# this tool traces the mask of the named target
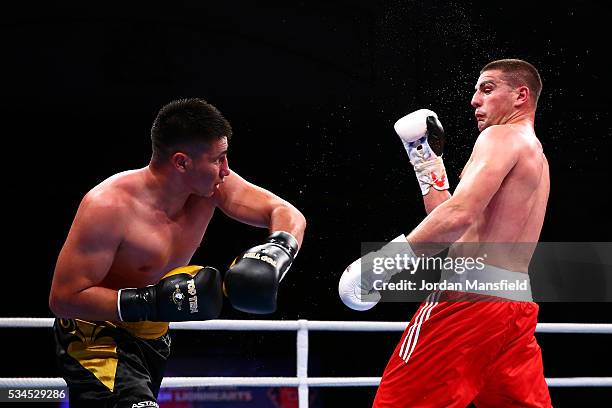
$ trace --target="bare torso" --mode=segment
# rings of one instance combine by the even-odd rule
[[[158,282],[163,275],[175,268],[189,264],[190,260],[201,243],[215,207],[211,199],[190,195],[181,211],[171,218],[163,211],[158,209],[148,200],[142,176],[143,168],[118,174],[108,179],[93,189],[92,194],[109,195],[119,201],[122,208],[123,235],[108,273],[99,285],[111,289],[118,289],[128,287],[140,287]]]
[[[549,167],[541,145],[531,127],[518,125],[503,125],[512,127],[516,138],[521,147],[518,160],[503,181],[498,190],[484,210],[456,243],[451,248],[451,256],[470,256],[476,254],[487,254],[487,263],[512,271],[527,272],[528,266],[540,234],[545,214],[549,191]],[[466,169],[471,165],[469,160]]]

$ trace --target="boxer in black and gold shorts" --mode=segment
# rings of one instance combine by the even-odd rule
[[[142,322],[132,323],[101,321],[93,322],[76,319],[56,319],[54,325],[54,334],[56,341],[56,355],[62,376],[68,384],[71,407],[132,407],[134,403],[139,407],[158,407],[156,399],[162,379],[171,344],[167,323],[157,322]]]
[[[49,298],[49,307],[57,319],[55,332],[60,370],[69,387],[71,401],[78,406],[140,407],[155,406],[165,362],[170,352],[167,322],[193,321],[215,319],[221,312],[224,292],[233,308],[252,313],[270,313],[276,309],[276,296],[280,281],[291,265],[302,242],[306,221],[303,215],[291,204],[267,190],[251,183],[229,169],[228,150],[232,130],[230,124],[214,106],[199,98],[175,100],[161,108],[151,128],[152,155],[149,164],[143,168],[121,171],[98,184],[83,197],[56,263]],[[226,273],[222,285],[220,272],[214,268],[190,265],[192,258],[202,243],[208,226],[216,209],[243,223],[268,229],[270,234],[265,242],[244,252]],[[234,239],[229,234],[223,234],[222,240]]]

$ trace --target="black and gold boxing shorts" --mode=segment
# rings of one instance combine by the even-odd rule
[[[170,353],[170,337],[167,332],[168,324],[146,322],[131,325],[119,322],[98,321],[94,322],[75,319],[56,319],[54,325],[54,333],[56,344],[56,355],[60,373],[68,385],[70,407],[129,407],[158,407],[157,398],[167,360]]]

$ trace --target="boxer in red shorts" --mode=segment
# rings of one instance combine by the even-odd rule
[[[447,260],[491,254],[481,268],[473,268],[466,272],[444,267],[439,285],[421,305],[405,330],[383,374],[373,407],[465,407],[473,402],[477,407],[551,407],[551,401],[543,373],[541,351],[534,336],[539,306],[532,302],[528,273],[528,267],[542,228],[549,192],[549,173],[547,161],[534,131],[535,110],[542,85],[539,73],[532,65],[522,60],[507,59],[490,62],[481,70],[471,102],[480,134],[461,176],[461,181],[451,196],[441,153],[444,132],[436,114],[424,109],[412,113],[399,120],[395,126],[413,165],[423,194],[427,217],[407,236],[401,235],[379,250],[366,255],[349,266],[340,279],[339,292],[344,304],[356,310],[368,310],[381,299],[380,291],[401,268],[381,271],[374,267],[376,257],[407,256],[412,259],[429,257],[449,247]]]

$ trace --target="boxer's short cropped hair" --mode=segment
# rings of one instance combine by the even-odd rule
[[[185,149],[192,152],[196,149],[204,148],[213,142],[225,137],[229,139],[232,134],[232,129],[230,124],[217,108],[202,99],[196,98],[174,100],[160,109],[153,123],[151,135],[153,158],[158,160],[170,157],[175,151]]]
[[[504,80],[509,83],[512,87],[527,86],[530,90],[533,103],[536,107],[542,88],[542,81],[538,71],[533,65],[523,60],[517,59],[503,59],[499,60],[493,61],[483,67],[480,73],[491,70],[500,70],[504,75]]]

